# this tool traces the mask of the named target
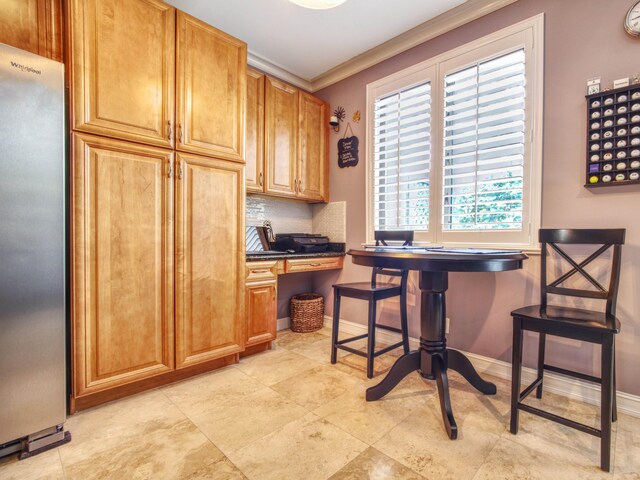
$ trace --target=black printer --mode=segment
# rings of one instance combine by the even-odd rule
[[[272,245],[272,249],[284,251],[292,250],[298,253],[308,253],[327,252],[329,245],[329,238],[318,234],[286,233],[284,234],[276,234],[276,238]]]

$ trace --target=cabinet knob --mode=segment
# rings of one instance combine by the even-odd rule
[[[172,164],[170,160],[168,162],[169,166],[168,171],[168,178],[172,178]]]
[[[171,141],[172,139],[172,128],[171,121],[169,121],[167,122],[168,126],[168,140]]]
[[[259,177],[259,186],[263,187],[263,174],[264,173],[260,172]]]
[[[182,143],[183,141],[183,131],[181,123],[179,123],[178,128],[178,132],[179,142]]]

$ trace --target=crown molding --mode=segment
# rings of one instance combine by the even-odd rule
[[[466,2],[371,49],[341,64],[310,80],[301,77],[292,73],[282,66],[252,51],[248,52],[248,64],[253,67],[293,85],[308,91],[313,92],[320,90],[362,71],[409,49],[516,2],[518,0],[467,0]]]
[[[290,72],[283,67],[253,52],[249,51],[248,56],[248,63],[249,65],[277,78],[288,83],[308,91],[312,91],[312,86],[311,82]]]
[[[396,55],[445,33],[516,2],[518,0],[467,0],[465,3],[403,33],[333,68],[309,81],[299,79],[307,83],[310,91],[314,92],[327,87],[364,70]]]

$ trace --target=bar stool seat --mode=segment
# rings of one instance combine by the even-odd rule
[[[548,306],[543,309],[536,305],[532,305],[512,311],[512,315],[517,317],[524,318],[530,321],[537,321],[541,324],[552,324],[559,327],[564,325],[574,331],[574,327],[611,333],[619,333],[621,326],[620,321],[613,315],[602,312],[567,307],[553,306]]]
[[[353,283],[337,284],[332,286],[335,289],[339,289],[342,296],[361,299],[364,300],[380,300],[401,295],[402,289],[400,285],[392,283],[383,283],[377,282],[374,286],[369,282],[355,282]]]

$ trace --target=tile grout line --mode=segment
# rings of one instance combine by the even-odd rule
[[[221,461],[225,459],[231,463],[240,471],[239,467],[232,462],[228,457],[212,440],[206,433],[202,431],[198,425],[193,421],[189,415],[185,412],[165,393],[163,388],[158,388],[157,390],[183,415],[196,429],[202,436],[222,454],[223,458],[216,462],[212,462],[206,466],[212,465]]]
[[[314,413],[317,409],[323,405],[321,405],[308,412],[312,413],[340,430],[344,433],[364,443],[370,447],[374,449],[373,444],[389,433],[392,430],[409,417],[409,416],[414,410],[418,408],[411,409],[408,414],[387,430],[374,442],[372,443],[368,440],[363,440],[342,428],[341,426],[334,423],[330,420],[320,416]],[[345,391],[344,393],[331,400],[333,401],[350,393]],[[327,338],[331,338],[330,335],[326,335],[322,334]],[[286,348],[289,352],[288,348],[284,346],[280,348]],[[327,366],[323,364],[319,364],[322,366]],[[322,339],[317,342],[325,340]],[[365,383],[365,390],[367,387]],[[311,344],[316,343],[315,341]],[[387,373],[386,371],[382,373]]]
[[[311,411],[307,406],[298,403],[294,400],[273,389],[273,385],[265,385],[275,393],[284,398],[294,403],[298,406],[302,408],[307,412],[304,416],[310,414],[314,416],[317,420],[326,422],[330,425],[349,437],[366,445],[367,446],[363,451],[363,452],[367,450],[367,448],[373,448],[371,444],[367,441],[362,440],[329,420],[314,412],[325,404],[314,407]],[[251,442],[243,447],[244,448],[257,442],[283,429],[288,425],[296,421],[300,420],[301,416],[282,426],[278,430],[269,433]],[[327,480],[337,473],[338,473],[350,463],[360,456],[362,453],[361,451],[354,459],[339,468],[334,472],[330,473],[325,480]],[[288,346],[278,346],[288,352],[289,352],[304,356],[295,351]],[[311,358],[305,356],[305,358],[317,364],[317,366],[312,368],[326,367],[326,365],[322,364]],[[346,391],[337,397],[331,400],[332,401],[350,393]],[[295,375],[293,375],[280,381],[290,380]],[[326,339],[321,339],[316,342],[311,342],[310,345],[324,340]],[[330,338],[327,334],[323,337]],[[253,377],[247,374],[251,379],[255,377]],[[242,473],[246,475],[243,471]]]
[[[473,475],[470,479],[471,480],[475,480],[483,466],[488,462],[489,458],[494,450],[496,449],[498,444],[503,437],[502,433],[498,435],[496,440],[490,451],[487,454],[483,460],[483,462],[479,465],[477,469]]]
[[[61,467],[63,476],[63,479],[65,480],[67,479],[67,475],[66,475],[64,463],[63,463],[61,454],[60,453],[60,447],[56,448],[57,452]]]

